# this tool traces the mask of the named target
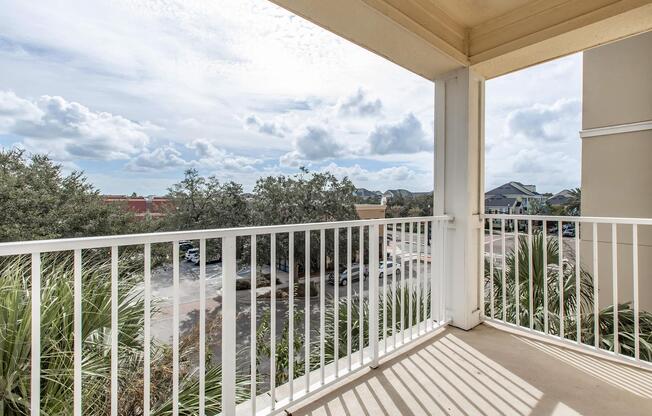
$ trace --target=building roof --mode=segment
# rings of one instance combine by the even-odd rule
[[[565,205],[565,204],[569,203],[570,200],[572,196],[571,190],[565,189],[556,194],[549,198],[548,198],[546,202],[550,205],[553,206]]]
[[[485,196],[486,195],[511,195],[534,196],[543,196],[536,191],[536,185],[525,185],[516,181],[512,181],[486,192]]]
[[[516,198],[512,198],[506,197],[502,195],[497,195],[493,196],[490,196],[485,199],[485,208],[498,208],[515,206],[515,204],[521,204]]]

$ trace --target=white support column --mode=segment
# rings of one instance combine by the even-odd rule
[[[446,319],[451,319],[452,325],[464,329],[471,329],[480,322],[480,302],[479,295],[480,269],[479,247],[483,240],[480,216],[484,208],[484,80],[467,67],[452,72],[435,81],[435,188],[434,215],[446,214],[454,217],[454,223],[450,225],[445,243],[445,285]]]

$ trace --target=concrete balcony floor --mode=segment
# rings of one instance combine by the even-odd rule
[[[624,365],[497,329],[485,324],[467,332],[453,328],[445,328],[429,336],[410,349],[386,358],[377,369],[365,369],[305,402],[286,409],[292,416],[381,415],[602,415],[652,415],[652,372]]]

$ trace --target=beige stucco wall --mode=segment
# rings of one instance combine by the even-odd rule
[[[652,120],[652,31],[631,38],[589,50],[584,52],[583,89],[583,108],[582,119],[583,129],[616,125],[643,121]]]
[[[641,131],[582,138],[582,215],[619,217],[652,218],[652,130]],[[583,91],[583,130],[652,120],[652,31],[642,35],[584,52]],[[652,312],[652,226],[639,226],[639,294],[642,308]],[[619,302],[632,300],[632,234],[630,226],[619,226],[617,238],[618,244],[618,280]],[[600,226],[598,230],[600,293],[601,307],[612,303],[612,242],[610,226]],[[590,226],[582,226],[582,262],[588,270],[592,270],[592,234]]]

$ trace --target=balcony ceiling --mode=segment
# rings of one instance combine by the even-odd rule
[[[287,9],[428,79],[433,79],[451,70],[464,66],[472,66],[485,77],[490,78],[542,62],[603,44],[652,29],[652,0],[328,0],[271,0]]]

